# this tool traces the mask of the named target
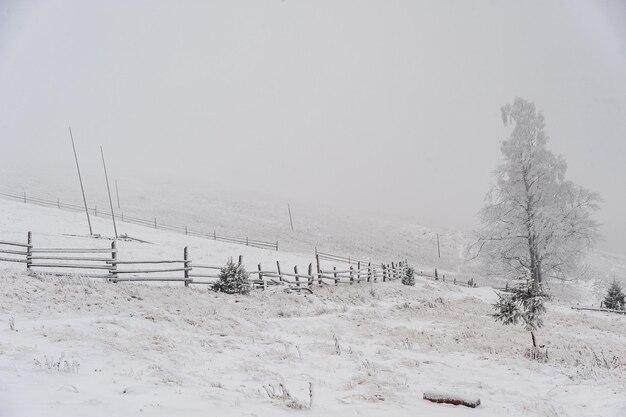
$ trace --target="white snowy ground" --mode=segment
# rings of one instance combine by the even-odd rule
[[[468,289],[419,279],[415,287],[406,287],[397,282],[317,289],[312,296],[260,291],[244,297],[215,294],[203,288],[186,288],[181,285],[159,286],[146,283],[112,283],[74,278],[33,277],[25,275],[21,264],[0,264],[0,416],[184,416],[225,415],[273,416],[301,414],[320,416],[487,416],[626,416],[626,316],[575,312],[564,304],[551,303],[539,338],[551,354],[548,363],[533,362],[522,357],[530,338],[521,328],[503,328],[488,317],[495,294],[488,288]],[[145,258],[178,257],[187,244],[194,260],[222,264],[228,257],[242,254],[249,267],[279,259],[285,264],[305,266],[311,260],[304,256],[261,250],[203,240],[127,225],[124,232],[153,243],[120,242],[120,257]],[[0,200],[0,240],[24,240],[26,231],[32,229],[36,246],[108,246],[108,241],[62,235],[85,233],[80,213],[69,213]],[[482,404],[476,409],[435,404],[421,400],[423,391],[452,391],[481,398]],[[263,386],[283,384],[305,409],[288,408],[288,401],[269,398]],[[314,390],[312,407],[308,410],[310,382]]]

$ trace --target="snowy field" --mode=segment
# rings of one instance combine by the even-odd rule
[[[567,302],[550,302],[545,326],[539,333],[539,342],[546,345],[551,359],[544,364],[523,357],[531,338],[520,328],[503,328],[488,316],[496,294],[489,288],[470,289],[418,279],[416,287],[404,287],[398,282],[324,288],[305,295],[258,291],[244,298],[207,292],[206,288],[134,283],[112,283],[73,278],[32,277],[24,274],[23,265],[0,264],[0,416],[196,416],[213,415],[254,416],[305,415],[328,416],[477,416],[576,416],[623,417],[626,413],[626,316],[571,311]],[[276,252],[194,238],[125,224],[122,231],[151,243],[120,242],[120,257],[160,258],[181,256],[183,246],[189,246],[193,260],[220,264],[241,254],[248,269],[280,260],[284,265],[305,267],[312,260],[310,254]],[[0,234],[3,240],[24,241],[27,229],[33,232],[35,246],[108,247],[109,241],[68,235],[85,235],[84,219],[78,214],[1,200]],[[479,397],[483,403],[476,409],[428,403],[421,398],[424,391],[444,391]],[[290,398],[278,395],[280,383],[290,392]],[[107,227],[103,219],[94,219],[97,228]],[[313,388],[312,405],[309,394],[310,383]]]

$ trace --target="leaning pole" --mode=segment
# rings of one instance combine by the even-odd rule
[[[81,190],[86,214],[89,228],[90,235],[93,235],[92,227],[88,210],[85,194],[84,188],[81,175],[79,164],[76,151],[75,145],[72,133],[71,127],[69,127],[69,131],[76,163]]]
[[[109,182],[108,177],[105,160],[102,145],[100,148],[104,170],[106,183],[107,183],[107,188],[110,205],[111,213],[112,220],[116,239],[118,238],[115,217],[112,200]]]

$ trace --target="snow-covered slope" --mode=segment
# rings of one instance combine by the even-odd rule
[[[421,281],[412,289],[393,283],[324,289],[307,296],[257,291],[248,297],[218,295],[195,288],[151,286],[147,284],[114,284],[73,279],[35,278],[4,270],[1,275],[0,340],[0,390],[2,416],[98,416],[247,415],[270,416],[294,414],[287,400],[269,398],[263,386],[284,384],[298,403],[309,405],[309,383],[313,384],[313,407],[307,414],[319,416],[448,415],[583,416],[623,416],[626,410],[623,387],[626,382],[626,334],[623,317],[576,313],[560,305],[551,305],[541,336],[551,355],[547,365],[530,361],[521,356],[530,339],[522,330],[498,326],[487,316],[491,307],[485,302],[493,295],[487,290],[469,290]],[[452,391],[480,397],[482,404],[479,411],[425,403],[421,398],[424,390]],[[14,319],[16,332],[9,329],[9,319]]]
[[[488,317],[495,294],[490,288],[469,289],[418,279],[416,287],[406,287],[397,282],[319,289],[309,296],[259,290],[246,298],[211,293],[205,288],[185,288],[181,284],[161,286],[138,283],[107,283],[74,278],[31,277],[24,274],[23,265],[0,264],[0,416],[102,416],[243,415],[272,416],[298,413],[292,407],[309,407],[309,382],[313,387],[313,403],[308,415],[325,416],[432,415],[600,416],[613,417],[626,415],[626,398],[622,392],[626,379],[626,329],[623,316],[574,312],[567,304],[551,303],[539,339],[548,349],[551,359],[545,364],[524,359],[523,351],[531,342],[522,328],[503,328]],[[179,257],[184,245],[204,262],[219,263],[242,253],[250,268],[260,262],[304,265],[312,260],[310,255],[260,250],[127,225],[123,231],[152,243],[120,242],[120,253],[130,257]],[[1,200],[0,233],[6,240],[24,240],[26,231],[32,230],[36,245],[107,246],[107,241],[75,236],[84,233],[82,215]],[[424,402],[421,397],[424,391],[454,391],[480,397],[482,405],[476,410]],[[268,397],[268,391],[277,393],[282,382],[293,398]],[[96,227],[105,228],[104,219],[95,219]]]

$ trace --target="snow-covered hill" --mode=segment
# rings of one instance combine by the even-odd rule
[[[626,398],[622,392],[626,379],[626,333],[623,316],[574,312],[567,303],[550,302],[545,326],[538,335],[551,355],[547,364],[531,361],[522,356],[531,339],[521,328],[503,328],[488,317],[495,294],[490,288],[470,289],[419,279],[415,287],[406,287],[396,282],[319,289],[309,296],[259,290],[246,297],[227,296],[184,286],[97,282],[78,278],[31,277],[25,274],[22,265],[0,264],[0,416],[100,416],[245,415],[270,416],[295,414],[299,405],[309,408],[309,383],[313,386],[313,405],[307,414],[321,416],[433,415],[597,416],[614,417],[626,415]],[[242,254],[249,268],[261,262],[305,265],[313,259],[310,254],[275,252],[216,242],[124,224],[124,232],[151,243],[120,242],[120,254],[131,257],[179,256],[184,245],[204,262],[222,263],[229,257]],[[37,245],[102,247],[107,241],[70,235],[84,235],[83,215],[1,200],[0,233],[5,240],[24,240],[27,229],[32,231]],[[482,405],[476,410],[424,402],[421,397],[424,390],[451,391],[480,397]],[[278,393],[281,382],[292,397],[268,396],[268,391]],[[94,219],[96,228],[107,227],[103,219]]]

